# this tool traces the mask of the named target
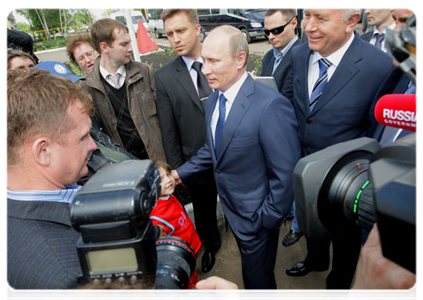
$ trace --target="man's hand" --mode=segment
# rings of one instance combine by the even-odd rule
[[[204,280],[199,281],[196,285],[196,289],[239,289],[237,285],[234,283],[219,277],[215,276],[212,276]]]
[[[182,184],[183,184],[183,183],[178,174],[176,170],[172,170],[171,173],[172,177],[174,178],[177,185]]]
[[[416,282],[416,275],[388,259],[383,256],[379,233],[376,224],[375,224],[369,235],[367,240],[362,249],[356,272],[356,279],[352,288],[355,289],[408,289],[414,286]]]

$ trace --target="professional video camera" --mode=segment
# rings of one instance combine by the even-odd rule
[[[384,256],[420,276],[420,133],[413,133],[382,149],[376,139],[362,138],[334,145],[305,157],[298,162],[294,170],[294,190],[299,226],[306,236],[318,239],[333,234],[341,234],[349,226],[360,226],[369,231],[377,221]],[[407,20],[408,27],[398,31],[387,30],[386,44],[388,48],[402,70],[416,86],[420,88],[420,10]],[[420,107],[418,107],[418,126],[406,128],[418,131],[420,127]],[[393,126],[402,128],[397,122]],[[400,235],[401,241],[397,241]]]
[[[308,237],[318,238],[327,236],[331,233],[341,234],[347,226],[359,226],[370,231],[374,222],[377,221],[384,256],[415,273],[416,241],[415,223],[416,219],[416,193],[415,189],[416,173],[416,137],[413,133],[382,149],[376,140],[368,138],[361,138],[334,145],[305,157],[298,162],[294,170],[294,191],[300,229]],[[402,241],[397,241],[399,235]]]
[[[80,282],[106,282],[123,281],[128,279],[133,283],[142,282],[149,286],[155,282],[154,288],[161,289],[180,289],[187,288],[189,280],[195,268],[196,259],[194,251],[188,243],[176,237],[162,237],[156,241],[152,224],[149,218],[149,214],[156,203],[161,191],[161,178],[155,163],[149,160],[129,160],[117,164],[113,164],[103,168],[93,176],[87,182],[78,193],[70,206],[70,216],[73,227],[81,233],[81,237],[77,242],[77,248],[83,275]]]

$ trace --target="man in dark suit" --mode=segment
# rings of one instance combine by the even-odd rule
[[[292,78],[288,78],[289,73],[291,66],[291,51],[292,47],[299,45],[302,41],[296,36],[295,31],[297,22],[295,9],[268,9],[265,15],[264,24],[264,31],[268,38],[273,48],[266,53],[262,62],[262,72],[260,76],[274,76],[278,88],[281,93],[290,100],[292,101]]]
[[[299,135],[302,145],[302,155],[305,156],[335,144],[364,136],[372,136],[377,124],[374,115],[374,108],[379,95],[390,92],[395,85],[399,73],[396,73],[391,58],[355,35],[354,28],[360,16],[359,10],[322,10],[306,9],[303,24],[309,43],[298,46],[292,56],[292,67],[294,74],[294,107],[298,121]],[[332,239],[334,255],[331,272],[327,279],[327,288],[349,288],[354,274],[361,246],[361,231],[359,227],[352,226],[341,235],[320,237],[306,236],[308,252],[306,259],[287,269],[287,274],[293,276],[303,276],[312,271],[326,270],[329,266],[329,247]],[[300,224],[304,221],[299,219]]]
[[[81,88],[67,79],[51,75],[46,71],[36,68],[31,68],[24,72],[16,70],[8,72],[8,181],[7,186],[8,218],[8,282],[14,289],[55,289],[76,288],[77,278],[82,275],[75,243],[80,235],[71,225],[69,217],[69,205],[79,189],[79,185],[73,184],[80,178],[88,173],[87,164],[89,152],[95,150],[96,146],[90,135],[91,121],[89,114],[93,114],[92,100]]]
[[[386,28],[394,29],[396,25],[393,16],[393,9],[366,9],[365,11],[366,15],[362,18],[367,18],[369,26],[374,26],[373,30],[367,32],[359,36],[364,40],[379,48],[385,52],[387,51],[385,46],[385,42]]]
[[[302,43],[301,40],[297,37],[295,33],[297,25],[296,9],[270,9],[266,11],[264,22],[264,31],[268,38],[273,48],[266,53],[263,59],[261,76],[273,76],[280,92],[291,101],[293,100],[293,85],[291,67],[291,60],[292,48]],[[293,218],[290,230],[284,238],[282,242],[283,246],[289,246],[297,242],[303,234],[300,232],[296,215],[294,202],[292,205],[288,218]]]
[[[168,39],[172,47],[179,56],[174,60],[156,72],[155,76],[157,93],[156,102],[163,143],[167,160],[170,166],[175,169],[194,156],[206,141],[205,116],[205,104],[208,96],[212,91],[201,71],[202,60],[201,56],[201,44],[199,38],[201,27],[198,20],[197,10],[192,9],[169,9],[161,13]],[[188,192],[191,198],[193,205],[196,229],[205,248],[202,260],[202,272],[208,272],[213,268],[215,261],[215,254],[219,249],[221,244],[216,215],[217,197],[217,191],[212,171],[209,171],[188,186]],[[178,194],[181,198],[187,192]],[[199,72],[195,69],[198,64]]]
[[[205,62],[203,71],[210,85],[215,91],[208,99],[206,111],[206,120],[207,142],[194,157],[172,173],[178,183],[188,183],[204,171],[213,170],[222,207],[235,236],[241,255],[244,287],[248,289],[269,289],[276,288],[274,273],[279,231],[282,221],[288,212],[293,200],[292,175],[294,167],[300,155],[300,151],[295,114],[289,100],[270,88],[254,81],[246,72],[246,63],[248,56],[248,45],[241,31],[228,25],[218,27],[209,33],[203,45],[202,56]]]

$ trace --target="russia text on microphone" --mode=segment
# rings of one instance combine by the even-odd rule
[[[398,126],[414,128],[416,127],[416,113],[412,111],[408,111],[391,109],[383,109],[383,119],[385,124],[389,126],[390,125],[398,125]]]

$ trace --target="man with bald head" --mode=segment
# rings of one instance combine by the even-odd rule
[[[386,27],[393,30],[395,27],[395,23],[394,19],[392,15],[393,11],[392,9],[366,9],[365,11],[368,21],[368,26],[374,26],[374,29],[362,35],[361,38],[366,41],[386,52],[385,41]]]
[[[302,146],[302,155],[306,156],[338,143],[366,136],[372,137],[377,125],[374,115],[374,108],[378,99],[383,95],[392,91],[401,73],[392,64],[392,60],[388,55],[356,36],[354,30],[360,15],[360,10],[348,9],[305,9],[303,27],[309,41],[295,48],[292,57],[292,64],[294,88],[294,107],[298,121],[299,135]],[[306,235],[308,252],[305,260],[297,263],[286,270],[288,276],[304,276],[313,271],[323,271],[328,269],[330,262],[329,247],[332,241],[333,249],[332,271],[327,279],[327,288],[340,289],[350,289],[361,247],[361,229],[352,222],[345,225],[340,232],[328,232],[319,236],[305,232],[304,220],[298,215],[300,228]],[[334,222],[340,229],[342,222],[336,213],[325,212],[329,220]],[[305,211],[305,205],[299,201],[295,203],[299,211]],[[313,224],[314,228],[323,225]]]
[[[246,64],[248,56],[248,45],[241,31],[231,26],[220,26],[213,30],[204,41],[201,54],[204,60],[203,71],[211,88],[216,91],[208,97],[206,112],[206,123],[207,141],[194,157],[172,173],[178,183],[188,184],[204,171],[213,169],[218,192],[224,212],[235,236],[241,255],[244,287],[248,289],[273,289],[277,287],[274,275],[274,269],[278,243],[279,229],[284,218],[288,213],[293,200],[293,170],[301,152],[297,132],[297,124],[293,108],[288,99],[270,88],[255,81],[246,73]]]

